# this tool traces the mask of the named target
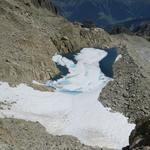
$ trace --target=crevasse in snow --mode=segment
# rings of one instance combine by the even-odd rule
[[[38,121],[45,126],[48,132],[53,134],[62,135],[66,134],[75,136],[84,143],[89,145],[102,147],[115,148],[119,149],[128,144],[128,138],[131,131],[134,127],[134,125],[128,123],[127,119],[122,114],[110,112],[109,109],[103,107],[103,105],[97,100],[100,92],[105,85],[112,79],[105,76],[101,71],[99,67],[99,61],[104,58],[107,54],[105,51],[97,49],[91,48],[83,48],[80,53],[76,55],[77,64],[75,64],[70,60],[59,55],[55,55],[53,58],[53,61],[68,68],[69,72],[66,76],[56,81],[48,81],[46,86],[51,86],[56,88],[56,92],[43,92],[37,91],[23,84],[22,84],[15,88],[12,88],[6,83],[1,82],[0,89],[0,100],[5,100],[9,102],[16,101],[16,104],[13,104],[11,110],[1,110],[0,114],[2,118],[3,117],[13,117],[28,120],[34,121]]]

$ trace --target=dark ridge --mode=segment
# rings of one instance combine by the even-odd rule
[[[58,7],[61,14],[69,20],[73,22],[79,22],[83,23],[88,20],[92,21],[95,25],[99,27],[104,28],[109,31],[111,31],[111,28],[115,25],[124,25],[128,27],[132,25],[136,26],[137,25],[144,21],[149,20],[150,16],[149,10],[150,6],[150,1],[148,0],[53,0],[54,4]]]
[[[122,26],[114,26],[110,32],[108,33],[112,34],[116,34],[125,33],[129,35],[133,35],[133,33],[129,28]]]

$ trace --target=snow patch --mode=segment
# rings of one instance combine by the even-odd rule
[[[52,86],[56,88],[56,92],[42,92],[35,90],[27,85],[21,84],[14,88],[10,87],[7,83],[0,82],[0,101],[3,100],[12,101],[12,102],[16,101],[16,103],[12,106],[11,110],[0,110],[0,117],[13,117],[28,120],[35,121],[39,121],[43,125],[44,125],[49,133],[57,135],[62,135],[66,134],[75,136],[84,143],[88,145],[120,149],[128,144],[128,138],[131,131],[134,127],[134,124],[129,124],[126,117],[119,113],[114,113],[110,112],[108,108],[103,107],[103,105],[97,100],[100,92],[106,85],[106,84],[113,79],[104,76],[99,67],[99,61],[104,58],[108,54],[105,51],[97,49],[89,48],[85,48],[76,56],[77,64],[75,64],[70,60],[57,54],[53,57],[53,61],[59,64],[68,68],[69,72],[66,76],[56,81],[48,81],[47,84],[48,86]]]
[[[115,62],[116,62],[122,58],[122,56],[123,55],[119,54],[116,59]]]

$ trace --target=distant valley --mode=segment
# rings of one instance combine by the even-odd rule
[[[91,21],[100,27],[105,27],[116,24],[120,23],[129,22],[133,20],[140,20],[142,19],[147,20],[150,16],[149,10],[150,6],[150,0],[125,0],[127,1],[121,0],[79,0],[81,1],[73,0],[69,0],[71,1],[65,0],[53,0],[54,4],[56,5],[59,10],[60,14],[67,18],[68,20],[72,21],[76,21],[84,23],[86,21]]]

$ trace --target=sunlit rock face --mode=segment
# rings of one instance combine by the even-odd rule
[[[51,86],[56,88],[55,92],[42,92],[34,90],[27,86],[22,84],[15,88],[11,88],[7,83],[1,83],[0,88],[0,100],[4,100],[10,104],[10,108],[5,108],[1,112],[1,117],[12,117],[19,118],[27,120],[35,121],[39,121],[43,125],[44,125],[49,133],[57,135],[71,135],[76,137],[80,140],[87,145],[120,149],[128,144],[128,138],[132,129],[134,128],[134,124],[129,124],[127,120],[122,114],[113,112],[106,108],[97,100],[100,92],[112,78],[106,77],[100,69],[99,65],[99,61],[106,57],[107,52],[103,50],[91,48],[86,48],[81,50],[81,52],[75,56],[77,63],[74,63],[73,61],[61,56],[62,55],[55,55],[52,60],[57,63],[68,68],[69,73],[60,79],[53,81],[48,81],[46,86]]]

